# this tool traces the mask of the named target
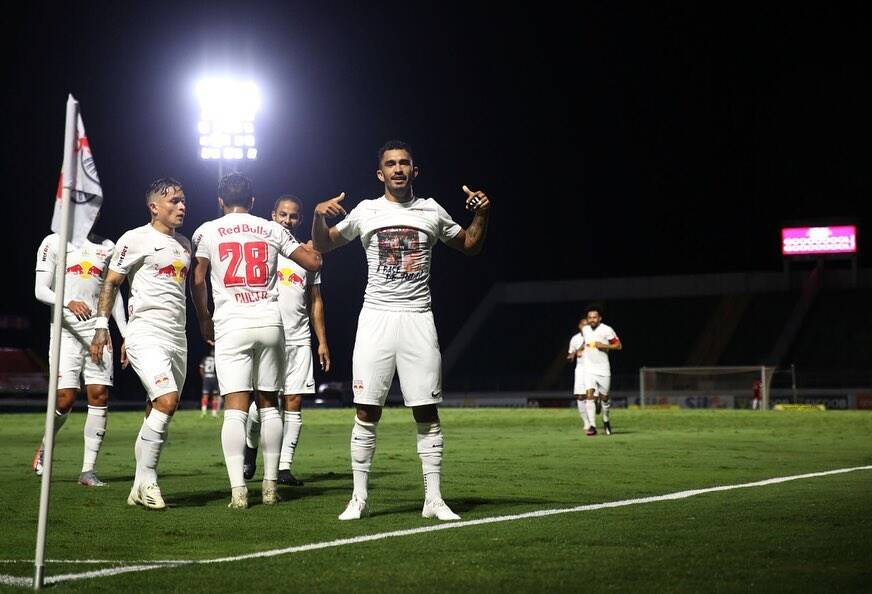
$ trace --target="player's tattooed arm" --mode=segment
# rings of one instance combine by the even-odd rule
[[[110,339],[108,328],[108,319],[112,312],[118,291],[126,276],[110,269],[102,285],[97,306],[97,315],[95,321],[95,332],[90,347],[90,354],[93,362],[98,363],[102,360],[103,349],[109,343]]]
[[[489,197],[482,191],[473,191],[464,185],[462,190],[467,194],[466,203],[466,209],[474,212],[473,220],[467,229],[461,231],[446,244],[468,255],[476,255],[481,252],[486,234],[491,203]]]

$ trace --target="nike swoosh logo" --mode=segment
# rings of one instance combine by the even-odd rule
[[[164,247],[159,248],[155,247],[154,250],[155,251],[160,251],[166,248]]]
[[[310,387],[314,385],[314,382],[309,382],[311,383],[306,383],[306,387]]]
[[[442,391],[438,391],[436,392],[432,392],[431,395],[433,398],[437,398],[440,396],[441,392]]]

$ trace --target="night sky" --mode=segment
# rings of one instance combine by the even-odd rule
[[[495,204],[484,254],[472,259],[438,246],[433,271],[434,308],[443,348],[494,282],[780,269],[779,226],[785,221],[852,220],[859,224],[861,250],[867,237],[870,140],[869,15],[861,2],[803,8],[768,8],[755,5],[641,7],[589,6],[571,12],[543,3],[476,8],[454,3],[201,3],[180,6],[28,3],[5,37],[3,179],[7,182],[2,313],[23,315],[33,320],[32,346],[42,354],[47,347],[48,309],[33,299],[34,253],[49,227],[62,151],[65,100],[70,91],[79,101],[106,199],[95,232],[115,240],[126,230],[148,222],[143,193],[151,179],[172,175],[183,182],[189,203],[183,233],[189,236],[202,221],[216,217],[217,164],[199,160],[195,80],[207,74],[230,74],[258,81],[264,101],[257,122],[260,159],[241,168],[254,179],[258,199],[254,213],[266,217],[277,194],[291,192],[304,198],[307,218],[300,236],[308,240],[313,203],[346,191],[348,206],[383,193],[375,174],[376,149],[388,138],[401,138],[413,146],[420,171],[416,194],[434,197],[465,227],[462,184],[487,191]],[[323,276],[329,337],[340,380],[350,374],[351,345],[365,282],[364,252],[357,241],[326,257]],[[202,351],[189,308],[192,360]]]

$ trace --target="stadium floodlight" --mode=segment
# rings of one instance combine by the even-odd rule
[[[260,107],[260,94],[257,86],[251,82],[242,82],[230,79],[216,78],[202,80],[197,85],[197,94],[200,106],[200,118],[198,125],[200,157],[205,160],[219,160],[219,168],[223,161],[232,161],[253,160],[257,158],[257,151],[255,131],[255,117]]]

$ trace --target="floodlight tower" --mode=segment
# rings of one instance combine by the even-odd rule
[[[230,79],[203,79],[197,86],[197,93],[200,105],[200,118],[198,126],[201,159],[218,161],[219,181],[223,175],[223,167],[226,160],[234,164],[248,160],[255,160],[258,154],[255,135],[255,116],[260,106],[260,95],[257,86],[252,82],[242,82]]]

